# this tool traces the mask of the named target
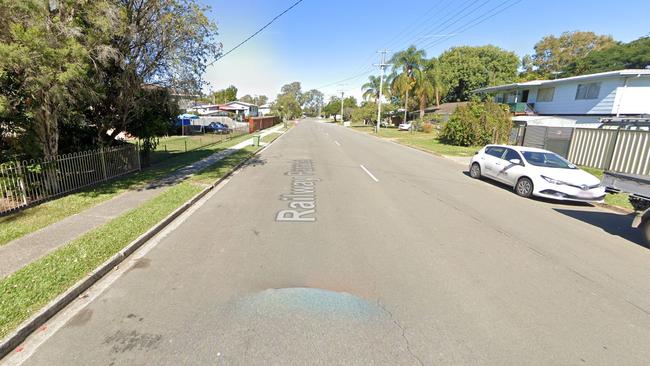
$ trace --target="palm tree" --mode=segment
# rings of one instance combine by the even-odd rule
[[[375,76],[371,75],[366,83],[361,86],[363,92],[362,96],[365,101],[372,98],[377,101],[379,95],[380,83],[380,77]]]
[[[404,122],[406,123],[408,108],[408,99],[409,93],[416,84],[416,79],[414,76],[419,73],[420,70],[425,61],[426,54],[424,50],[418,50],[416,46],[411,46],[403,51],[394,54],[391,60],[394,70],[401,69],[401,73],[393,79],[391,85],[392,89],[405,96],[405,109]]]
[[[441,80],[440,69],[438,65],[437,59],[433,58],[430,60],[426,60],[422,66],[422,68],[415,73],[415,77],[416,81],[415,86],[415,94],[419,101],[420,113],[420,119],[424,118],[424,110],[429,102],[435,97],[436,106],[439,106],[441,94],[443,93],[443,89]]]

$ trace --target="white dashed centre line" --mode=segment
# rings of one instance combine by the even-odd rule
[[[338,141],[334,141],[334,142],[337,146],[341,146],[341,145]]]
[[[367,168],[362,165],[359,166],[376,182],[380,182],[379,181]]]

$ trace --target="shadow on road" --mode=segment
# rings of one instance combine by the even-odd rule
[[[562,214],[595,226],[613,235],[618,236],[650,250],[650,245],[644,241],[640,230],[633,228],[630,226],[635,214],[624,215],[611,212],[595,211],[584,211],[554,208],[555,211]]]

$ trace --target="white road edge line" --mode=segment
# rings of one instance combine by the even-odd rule
[[[335,144],[339,146],[341,146],[341,145],[338,141],[334,141]]]
[[[376,182],[380,182],[379,181],[367,168],[362,165],[359,166]]]

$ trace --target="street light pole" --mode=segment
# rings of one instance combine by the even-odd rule
[[[381,72],[380,73],[380,87],[378,93],[378,97],[377,101],[378,107],[377,119],[377,123],[375,132],[379,135],[380,127],[381,115],[381,111],[383,92],[383,82],[385,69],[389,64],[385,64],[385,57],[388,50],[381,51],[377,51],[381,54],[381,59],[380,64],[376,65],[380,67]]]

